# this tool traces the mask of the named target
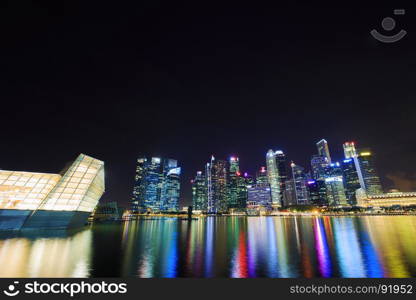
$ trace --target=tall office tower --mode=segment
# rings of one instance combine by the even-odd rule
[[[353,158],[357,156],[357,153],[355,147],[355,143],[353,142],[345,142],[343,145],[345,159],[348,159]]]
[[[259,171],[257,171],[256,176],[256,184],[268,184],[268,180],[267,171],[265,167],[261,167]]]
[[[325,178],[325,182],[327,195],[328,203],[331,206],[344,206],[348,205],[343,182],[343,177],[341,176],[333,176]]]
[[[309,199],[307,187],[306,185],[307,179],[306,175],[303,167],[299,166],[292,162],[291,164],[292,172],[292,178],[294,183],[296,202],[297,205],[305,205],[309,204]]]
[[[275,152],[278,169],[278,176],[280,188],[280,199],[281,203],[283,200],[283,195],[285,188],[285,182],[287,181],[288,177],[286,165],[286,157],[284,153],[279,150]]]
[[[212,183],[213,197],[215,204],[215,213],[223,213],[227,212],[227,174],[226,161],[222,160],[214,160],[212,167]]]
[[[206,195],[207,197],[206,188],[206,184],[205,177],[202,171],[198,171],[195,178],[191,181],[192,183],[192,201],[193,209],[199,211],[206,211]]]
[[[267,171],[268,180],[270,185],[272,198],[272,206],[274,209],[278,208],[282,206],[282,200],[283,192],[282,187],[285,184],[280,181],[285,177],[280,176],[284,174],[279,174],[279,164],[283,159],[284,155],[282,151],[279,150],[275,152],[273,150],[269,150],[266,155]],[[283,175],[286,176],[286,174]]]
[[[315,180],[324,179],[325,177],[325,171],[326,169],[329,165],[328,159],[326,157],[319,155],[313,155],[311,159],[311,162],[312,176]]]
[[[231,156],[229,160],[228,185],[227,205],[228,209],[234,209],[232,210],[239,208],[238,201],[238,189],[240,172],[239,171],[239,161],[238,157]]]
[[[211,158],[210,162],[206,164],[205,169],[206,194],[207,193],[206,199],[206,203],[207,213],[211,214],[217,212],[217,208],[216,203],[214,196],[214,192],[213,183],[214,183],[213,178],[213,165],[215,161],[215,160],[214,156],[211,156]]]
[[[319,155],[327,158],[328,163],[331,163],[331,159],[328,145],[327,141],[324,139],[323,139],[316,143],[316,144],[318,152]]]
[[[338,161],[330,164],[325,170],[325,183],[327,195],[327,200],[329,205],[333,206],[337,206],[348,205],[346,194],[344,186],[343,174],[341,166]]]
[[[156,157],[148,158],[142,157],[137,160],[137,163],[132,203],[132,211],[142,213],[148,211],[156,212],[177,210],[178,208],[180,188],[180,178],[181,168],[177,166],[177,161],[172,159],[164,159]]]
[[[317,180],[311,179],[307,181],[307,185],[310,203],[310,204],[318,206],[323,206],[327,205],[327,193],[326,189],[325,182],[324,180]]]
[[[363,150],[359,151],[358,157],[357,157],[361,171],[364,184],[365,190],[369,195],[375,194],[379,194],[383,193],[381,184],[380,179],[377,173],[375,165],[374,156],[371,151],[367,149],[368,150]]]
[[[356,190],[360,188],[361,187],[359,178],[355,163],[354,162],[354,156],[350,156],[350,158],[346,159],[344,159],[341,165],[342,169],[345,191],[348,203],[351,205],[356,205],[357,203],[355,195],[356,195]]]
[[[296,194],[294,181],[292,180],[287,180],[285,183],[285,188],[283,196],[283,205],[286,207],[290,206],[297,205],[296,198]]]
[[[180,182],[181,168],[177,164],[177,160],[169,159],[164,159],[163,174],[161,196],[161,211],[179,211],[180,189]]]

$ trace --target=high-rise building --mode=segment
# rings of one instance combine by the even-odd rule
[[[267,171],[265,167],[261,167],[259,171],[257,171],[256,176],[256,184],[268,184],[268,180]]]
[[[307,187],[306,185],[307,181],[307,177],[304,171],[304,168],[292,162],[291,164],[292,172],[292,177],[294,184],[295,190],[296,204],[299,205],[305,205],[309,204],[309,199]]]
[[[165,159],[164,162],[162,187],[161,192],[161,211],[179,211],[180,189],[180,182],[181,168],[177,166],[177,161],[172,159]]]
[[[229,160],[228,185],[228,190],[227,205],[228,209],[235,209],[239,208],[238,197],[238,190],[240,173],[239,166],[239,161],[238,157],[232,156]]]
[[[316,143],[316,144],[318,152],[319,155],[327,158],[328,163],[331,163],[331,158],[327,141],[324,139],[323,139]]]
[[[135,213],[141,213],[149,211],[153,212],[170,211],[177,211],[178,209],[180,188],[180,178],[181,168],[177,166],[177,161],[172,159],[164,159],[156,157],[149,158],[143,157],[137,160],[136,172],[132,203],[132,211]]]
[[[383,192],[379,176],[378,177],[377,171],[375,165],[374,156],[372,152],[368,149],[359,151],[358,157],[357,157],[361,171],[364,184],[364,188],[367,194],[371,195],[376,194],[382,194]]]
[[[342,167],[343,178],[347,200],[350,205],[356,205],[356,190],[360,188],[360,182],[357,170],[356,171],[356,166],[354,162],[354,156],[350,156],[350,158],[346,159],[344,159],[341,165]]]
[[[220,160],[215,160],[213,155],[210,162],[206,166],[206,176],[207,198],[207,212],[211,214],[216,213],[223,213],[227,212],[227,200],[228,196],[227,181],[227,165],[226,161]]]
[[[272,210],[272,206],[271,191],[269,183],[256,183],[258,184],[248,185],[247,188],[248,197],[247,204],[247,212],[249,215],[265,213]]]
[[[193,209],[199,211],[206,211],[206,204],[207,200],[206,185],[205,177],[202,171],[198,171],[195,178],[192,181],[192,199]]]
[[[328,205],[327,200],[327,192],[326,190],[325,181],[320,179],[320,180],[309,179],[307,182],[307,186],[309,195],[309,198],[310,204],[318,206],[323,206]]]
[[[336,176],[332,176],[325,178],[325,182],[327,195],[328,203],[331,206],[347,206],[348,204],[345,192],[343,180],[343,178],[344,177],[335,175]]]
[[[273,208],[278,208],[282,206],[283,196],[285,181],[287,177],[285,163],[285,157],[284,153],[280,150],[274,151],[270,149],[267,153],[266,158],[267,170],[268,180],[270,185],[272,198],[272,204]]]
[[[357,156],[357,153],[355,147],[355,143],[353,142],[345,142],[343,145],[345,159],[348,159],[353,158]]]
[[[324,179],[326,175],[326,169],[329,165],[329,163],[327,157],[319,155],[313,155],[311,159],[311,162],[312,176],[315,180]]]
[[[60,174],[25,172],[0,170],[0,230],[19,230],[25,228],[67,228],[83,226],[98,203],[104,191],[105,184],[104,175],[104,162],[81,153],[70,166]]]
[[[290,206],[297,205],[296,197],[296,193],[295,186],[293,179],[292,179],[285,181],[285,188],[283,196],[283,205],[286,207]]]

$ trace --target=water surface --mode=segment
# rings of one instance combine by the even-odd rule
[[[133,276],[146,278],[157,277],[231,277],[235,278],[266,277],[416,277],[416,216],[363,216],[359,217],[209,217],[191,221],[183,221],[176,218],[152,218],[113,224],[98,224],[76,231],[30,231],[17,234],[0,233],[0,277],[116,277]]]

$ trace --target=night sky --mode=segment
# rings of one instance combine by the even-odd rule
[[[376,156],[378,169],[385,189],[395,187],[405,190],[416,190],[416,146],[415,123],[416,75],[415,10],[408,7],[374,5],[367,8],[362,4],[346,7],[311,4],[303,5],[266,5],[259,2],[232,5],[165,3],[154,1],[136,2],[130,5],[120,3],[63,1],[48,2],[6,1],[1,4],[1,68],[0,89],[2,126],[0,168],[5,169],[56,173],[81,152],[105,161],[106,167],[106,191],[103,201],[117,201],[126,206],[131,197],[136,158],[143,154],[176,158],[183,169],[182,184],[182,204],[186,205],[190,199],[190,180],[197,170],[201,170],[212,154],[219,159],[227,159],[232,154],[239,155],[242,169],[252,173],[265,164],[265,155],[268,149],[283,150],[289,159],[309,169],[310,156],[316,153],[315,143],[323,137],[328,140],[332,157],[336,160],[343,159],[342,143],[351,139],[363,147],[371,147]],[[408,33],[404,39],[394,44],[384,44],[374,39],[369,32],[374,28],[385,34],[380,21],[387,16],[393,17],[397,22],[393,34],[404,28]],[[407,8],[405,16],[393,16],[393,8]]]

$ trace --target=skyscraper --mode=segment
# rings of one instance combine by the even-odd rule
[[[343,177],[341,176],[333,176],[325,178],[325,182],[327,194],[328,204],[331,206],[344,206],[348,205],[343,182]]]
[[[379,194],[383,193],[383,192],[379,176],[378,177],[377,171],[375,165],[374,156],[372,152],[368,149],[359,151],[358,158],[359,163],[362,174],[363,179],[366,193],[370,195],[375,194]]]
[[[282,206],[282,204],[284,181],[286,174],[280,174],[284,167],[284,161],[285,161],[283,152],[279,150],[275,152],[272,150],[267,151],[266,159],[268,180],[270,185],[272,198],[272,204],[273,208],[278,208]]]
[[[355,143],[353,142],[345,142],[343,145],[345,159],[348,159],[353,158],[357,156],[357,153],[355,147]]]
[[[265,167],[261,167],[261,168],[256,174],[256,184],[268,184],[269,182],[268,183],[267,171]]]
[[[327,141],[324,139],[323,139],[316,143],[316,144],[318,152],[319,155],[327,158],[328,163],[331,163],[331,159],[328,145]]]
[[[207,213],[225,213],[227,210],[227,200],[228,196],[227,187],[227,165],[226,161],[220,160],[216,160],[212,155],[210,163],[207,163],[206,168],[206,176],[207,198]]]
[[[309,195],[309,198],[310,204],[320,206],[328,205],[327,200],[325,181],[320,179],[320,180],[309,179],[307,182],[307,186]]]
[[[177,160],[169,159],[164,159],[164,162],[162,178],[161,199],[161,211],[179,211],[180,189],[180,182],[181,168],[177,164]]]
[[[206,211],[206,200],[207,195],[206,190],[206,184],[205,177],[202,171],[198,171],[195,178],[192,181],[192,201],[193,209],[195,210],[202,211]]]
[[[360,183],[358,173],[356,169],[356,166],[354,162],[354,157],[356,156],[350,156],[350,158],[346,159],[344,159],[341,165],[342,166],[342,170],[345,189],[346,196],[349,204],[352,205],[356,205],[356,190],[360,188]]]
[[[292,172],[292,178],[294,183],[294,187],[296,200],[296,204],[299,205],[305,205],[309,204],[309,199],[307,187],[306,185],[307,179],[306,175],[303,167],[299,166],[292,162],[291,164]]]
[[[149,158],[144,157],[137,159],[137,163],[132,203],[132,211],[136,213],[142,213],[148,211],[154,212],[167,211],[174,211],[178,210],[180,187],[180,178],[181,168],[177,166],[177,161],[172,159],[164,159],[156,157]]]
[[[329,165],[328,159],[324,156],[318,155],[313,155],[311,159],[312,176],[315,180],[324,179],[325,177],[325,171],[326,169]]]
[[[227,205],[228,209],[235,209],[239,208],[238,201],[238,194],[239,178],[240,174],[239,169],[239,161],[238,157],[232,156],[229,160],[228,184],[228,190]]]

